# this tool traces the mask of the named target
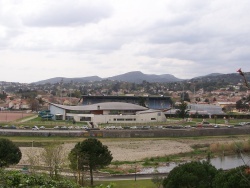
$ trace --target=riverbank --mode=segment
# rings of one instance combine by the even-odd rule
[[[115,171],[123,173],[129,172],[133,172],[135,165],[138,170],[146,166],[162,165],[172,161],[181,161],[196,160],[201,159],[207,156],[207,152],[210,146],[216,147],[216,146],[220,147],[224,144],[232,144],[242,142],[248,142],[250,137],[246,135],[247,136],[238,136],[216,137],[204,137],[182,138],[134,138],[122,139],[118,138],[114,139],[100,139],[103,144],[107,145],[112,154],[113,158],[113,163],[109,167],[109,171]],[[44,148],[36,147],[20,147],[23,155],[19,165],[24,165],[28,164],[28,154],[32,153],[33,155],[40,156]],[[66,157],[72,148],[75,146],[76,142],[70,142],[62,144]]]

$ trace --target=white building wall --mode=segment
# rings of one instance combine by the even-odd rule
[[[162,112],[153,112],[151,113],[143,113],[139,114],[139,118],[141,118],[137,121],[141,123],[146,122],[165,122],[167,120],[165,114]]]
[[[106,122],[111,123],[135,123],[137,119],[137,116],[135,115],[94,115],[93,120],[94,123],[108,123]],[[124,121],[127,119],[136,119],[132,121]],[[123,121],[118,119],[124,119]]]
[[[152,113],[149,113],[133,115],[94,115],[93,119],[91,120],[95,123],[133,123],[141,123],[158,122],[163,122],[167,120],[164,113],[162,112],[156,112]]]
[[[107,115],[111,112],[107,110],[105,111],[104,109],[103,114],[105,115]]]
[[[66,119],[66,116],[70,116],[74,118],[73,119],[77,122],[81,121],[80,120],[80,116],[79,118],[78,114],[75,114],[67,113],[65,117]]]

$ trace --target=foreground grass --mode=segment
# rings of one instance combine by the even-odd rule
[[[104,182],[97,181],[96,180],[95,185],[101,185],[99,184],[108,185],[111,183],[115,184],[114,185],[114,188],[156,188],[156,185],[149,179],[145,180],[136,180],[138,181],[131,180],[127,180],[111,181],[102,181]]]

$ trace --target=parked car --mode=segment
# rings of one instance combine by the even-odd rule
[[[61,130],[68,130],[68,127],[66,126],[62,126],[58,128]]]
[[[1,128],[6,129],[10,128],[9,127],[9,125],[5,125]]]
[[[174,126],[168,125],[166,126],[163,127],[165,128],[172,128]]]
[[[149,126],[143,126],[142,130],[143,129],[144,130],[148,130],[152,128]]]
[[[249,122],[240,122],[239,125],[243,126],[248,125],[250,125]]]
[[[210,123],[205,121],[198,123],[197,124],[198,129],[200,127],[209,127],[210,125]]]
[[[9,128],[12,129],[16,129],[16,126],[14,125],[10,125]]]
[[[242,127],[244,125],[240,124],[235,124],[234,127]]]
[[[138,130],[139,129],[143,129],[143,126],[136,126]]]
[[[39,126],[41,127],[39,128],[44,130],[46,128],[43,126]]]
[[[84,125],[79,128],[86,130],[87,128],[88,130],[88,126]]]
[[[38,126],[34,126],[33,125],[32,130],[39,130]]]
[[[101,130],[98,128],[90,128],[86,129],[86,131],[97,130]]]
[[[211,123],[205,121],[201,123],[204,125],[207,125]]]
[[[107,130],[113,130],[117,128],[114,126],[107,126],[103,128]]]
[[[182,129],[184,127],[181,125],[176,125],[171,127],[173,128],[171,129]]]

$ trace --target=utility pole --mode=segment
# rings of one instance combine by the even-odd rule
[[[183,92],[182,99],[184,102],[184,83],[183,86]]]
[[[70,105],[72,105],[71,102],[71,88],[70,89],[69,87],[70,97]],[[73,85],[73,81],[71,79],[70,86],[70,87]]]
[[[61,99],[61,104],[63,104],[62,97],[62,92],[63,82],[63,78],[62,78],[60,83],[60,87],[61,93],[60,92],[61,97],[60,95]]]
[[[70,106],[71,104],[71,89],[69,89],[70,95]]]
[[[137,176],[136,178],[137,173],[136,175],[137,171],[137,166],[135,162],[135,182],[137,179],[136,180]]]

